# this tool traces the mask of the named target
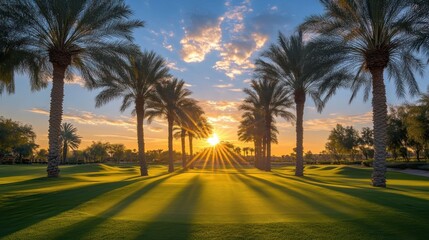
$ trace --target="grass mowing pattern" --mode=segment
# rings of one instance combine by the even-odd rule
[[[45,179],[45,166],[0,166],[0,238],[13,239],[292,239],[427,239],[429,226],[429,179],[400,173],[388,173],[388,189],[372,188],[369,181],[371,170],[339,166],[311,166],[306,168],[306,178],[293,177],[293,168],[280,168],[268,173],[252,169],[225,169],[214,171],[193,170],[185,173],[168,174],[165,167],[151,167],[149,177],[138,177],[138,167],[117,166],[96,165],[67,166],[62,168],[62,177],[58,179]]]

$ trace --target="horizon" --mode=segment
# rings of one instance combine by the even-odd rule
[[[237,141],[237,128],[241,113],[237,108],[245,94],[240,91],[245,88],[252,77],[252,61],[276,39],[279,30],[288,36],[295,31],[296,26],[309,15],[322,13],[323,9],[318,0],[313,0],[304,8],[298,2],[270,1],[212,1],[208,2],[192,1],[169,2],[169,8],[162,7],[162,1],[126,1],[134,12],[133,18],[145,21],[146,25],[134,32],[135,41],[142,49],[153,50],[168,60],[172,75],[185,80],[188,88],[193,92],[192,97],[198,100],[221,141],[227,141],[241,147],[247,147],[252,145]],[[95,141],[122,143],[129,149],[137,149],[135,118],[131,116],[129,109],[122,114],[119,110],[120,100],[116,100],[100,108],[96,108],[94,99],[99,90],[89,91],[82,86],[82,80],[76,77],[75,82],[66,84],[63,122],[69,122],[76,126],[83,141],[79,149],[83,149]],[[361,93],[349,106],[348,99],[352,93],[348,90],[340,90],[329,102],[321,114],[317,113],[313,102],[307,100],[304,117],[304,152],[310,151],[317,153],[323,150],[330,130],[338,123],[347,126],[352,126],[360,131],[362,127],[372,127],[371,101],[363,102]],[[27,75],[18,75],[16,79],[16,93],[11,95],[4,94],[0,95],[1,116],[26,124],[30,124],[37,135],[36,143],[42,148],[47,148],[48,118],[51,85],[38,92],[31,92]],[[295,130],[291,123],[278,119],[279,143],[272,146],[272,153],[278,156],[290,154],[295,146]],[[147,150],[160,149],[167,149],[167,134],[165,121],[158,120],[149,125],[145,123],[146,144]],[[407,102],[414,102],[416,98],[407,95],[405,99],[397,99],[392,83],[386,82],[388,104],[397,105]],[[196,152],[208,145],[204,138],[195,142]],[[427,86],[422,78],[417,79],[423,93]],[[174,150],[179,151],[180,141],[174,141]]]

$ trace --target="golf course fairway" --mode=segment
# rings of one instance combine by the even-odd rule
[[[0,239],[283,239],[427,239],[429,228],[429,178],[388,172],[388,189],[370,187],[371,169],[367,168],[327,165],[323,166],[306,166],[305,177],[293,177],[293,167],[274,168],[272,172],[265,172],[254,169],[242,169],[192,170],[168,174],[165,166],[150,166],[148,177],[140,177],[138,166],[93,165],[63,166],[60,179],[49,179],[45,177],[46,166],[0,166]]]

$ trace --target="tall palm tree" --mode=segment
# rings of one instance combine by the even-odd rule
[[[186,115],[185,111],[187,106],[194,105],[197,103],[194,99],[189,98],[192,92],[184,87],[185,82],[176,78],[172,79],[166,80],[160,83],[156,84],[155,89],[152,94],[148,103],[148,109],[147,114],[149,123],[153,121],[154,118],[161,117],[166,119],[168,124],[168,139],[169,161],[169,168],[168,170],[170,173],[174,171],[173,150],[173,127],[175,123],[177,123],[180,118]]]
[[[262,151],[263,147],[262,144],[262,140],[264,136],[264,123],[262,114],[258,107],[255,107],[250,110],[247,110],[243,113],[238,130],[238,136],[240,141],[247,142],[253,142],[254,145],[255,157],[254,161],[255,167],[262,170],[263,168],[262,155],[263,157]]]
[[[137,128],[138,150],[138,154],[141,176],[148,176],[148,171],[145,156],[144,130],[143,126],[147,107],[147,103],[150,94],[156,84],[169,77],[169,70],[166,62],[163,58],[152,51],[144,51],[143,53],[130,55],[128,57],[127,65],[122,69],[118,69],[117,74],[108,74],[99,79],[97,86],[103,89],[96,97],[96,107],[99,107],[117,98],[122,98],[122,104],[120,109],[121,113],[133,104],[133,109],[132,114],[137,114]]]
[[[317,54],[318,44],[305,43],[303,39],[303,34],[300,32],[287,38],[280,32],[277,43],[271,45],[267,50],[263,52],[262,57],[256,61],[256,73],[266,78],[283,82],[287,91],[292,93],[296,108],[296,163],[295,176],[303,176],[304,163],[303,156],[303,122],[304,108],[307,96],[311,97],[320,112],[328,98],[321,100],[318,82],[324,79],[334,80],[346,78],[345,74],[339,71],[330,71],[333,64],[326,63],[335,63],[339,60],[336,58],[330,58]]]
[[[75,127],[70,123],[64,122],[61,126],[61,138],[63,149],[63,163],[67,163],[67,156],[68,150],[70,147],[73,151],[74,150],[78,148],[81,142],[81,137],[77,135],[77,128]]]
[[[9,73],[6,78],[10,85],[13,80],[13,72],[19,70],[27,72],[32,82],[36,83],[43,82],[48,76],[52,77],[52,85],[49,122],[49,154],[47,172],[49,177],[58,177],[59,173],[60,139],[64,92],[64,80],[71,78],[75,74],[80,73],[90,87],[98,73],[117,63],[116,59],[122,54],[136,51],[137,47],[131,44],[133,29],[143,26],[143,21],[128,20],[132,13],[129,7],[121,0],[74,0],[54,1],[20,0],[18,1],[1,1],[0,6],[0,14],[2,21],[8,25],[8,33],[6,37],[9,47],[1,48],[2,54],[8,58],[1,62],[6,62],[10,64],[0,64],[0,73]]]
[[[309,17],[302,26],[304,30],[317,33],[321,42],[326,42],[323,55],[330,56],[338,55],[343,58],[340,64],[336,64],[335,68],[341,68],[347,70],[355,76],[349,86],[353,92],[351,100],[355,97],[360,88],[364,87],[365,99],[369,97],[370,92],[372,89],[372,98],[374,133],[374,170],[372,176],[372,186],[386,187],[386,143],[387,115],[386,92],[384,80],[384,70],[396,86],[396,92],[399,97],[405,96],[407,84],[410,95],[419,94],[419,88],[415,78],[415,73],[422,74],[423,64],[415,55],[413,44],[420,29],[419,18],[415,17],[415,9],[410,0],[398,0],[394,1],[384,0],[344,0],[340,1],[332,0],[323,0],[322,3],[325,8],[325,14]],[[328,82],[321,89],[338,84],[348,80],[344,78],[344,81]]]
[[[289,121],[294,119],[294,115],[286,110],[293,107],[293,102],[290,97],[290,95],[285,87],[280,81],[264,79],[260,79],[259,81],[252,80],[251,85],[251,89],[243,89],[244,93],[249,96],[244,99],[244,103],[239,108],[245,111],[255,111],[255,108],[260,110],[263,116],[264,128],[264,135],[263,142],[264,140],[266,158],[264,162],[264,170],[271,171],[271,153],[272,131],[275,121],[274,117],[280,117]]]

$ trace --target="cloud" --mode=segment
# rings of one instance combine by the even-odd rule
[[[255,32],[249,36],[243,35],[238,39],[228,43],[223,44],[223,47],[220,53],[222,59],[216,62],[214,68],[218,70],[224,71],[226,75],[232,79],[236,77],[235,76],[243,74],[243,72],[252,69],[254,66],[250,59],[254,53],[261,49],[264,45],[267,40],[268,40],[268,36]]]
[[[186,62],[200,62],[204,60],[206,55],[212,51],[220,48],[222,33],[221,24],[223,20],[223,17],[212,17],[205,15],[192,15],[190,18],[190,26],[184,28],[185,34],[180,42],[182,45],[181,55],[183,60]]]
[[[232,89],[228,89],[229,91],[236,92],[242,92],[242,89],[238,88],[234,88]]]
[[[243,83],[250,83],[251,81],[251,79],[247,79],[243,80]]]
[[[217,85],[213,85],[213,87],[220,88],[229,88],[235,86],[232,84],[219,84]]]
[[[174,37],[174,33],[171,31],[168,32],[164,30],[161,30],[160,32],[163,38],[163,42],[162,43],[163,47],[172,52],[173,50],[174,52],[174,49],[172,45],[168,43],[168,39]]]
[[[270,9],[270,10],[275,11],[279,10],[278,9],[278,7],[276,6],[272,6]]]
[[[312,119],[304,121],[304,131],[329,131],[333,129],[338,123],[344,126],[355,126],[359,125],[366,126],[372,124],[372,112],[367,112],[367,113],[352,115],[330,115],[333,117],[327,118]],[[287,128],[291,128],[290,123],[280,122],[282,123],[278,123],[278,127]]]
[[[160,132],[163,132],[163,128],[162,127],[158,127],[150,125],[149,127],[148,125],[148,130],[152,132],[158,132],[156,133]]]
[[[181,67],[177,66],[177,63],[173,61],[167,60],[167,65],[170,69],[175,70],[181,72],[183,72],[187,70],[186,68]]]
[[[122,116],[123,117],[117,119],[111,118],[101,115],[97,115],[93,113],[85,111],[76,110],[72,110],[63,114],[63,120],[73,121],[77,123],[91,125],[105,125],[121,127],[134,131],[136,124],[134,119],[130,117],[126,117]],[[41,108],[33,108],[27,111],[38,114],[49,115],[49,111]]]

